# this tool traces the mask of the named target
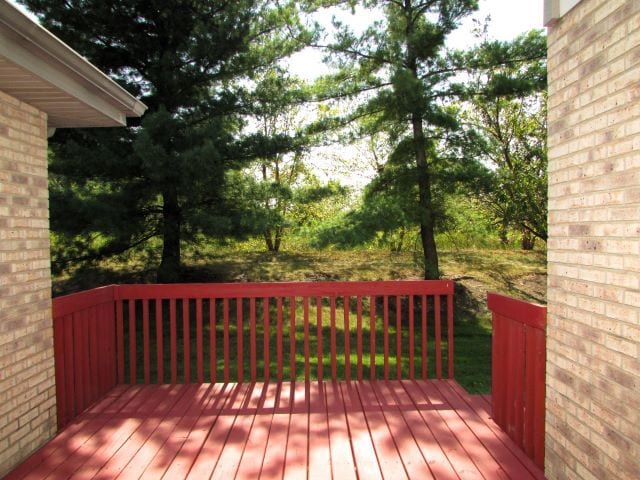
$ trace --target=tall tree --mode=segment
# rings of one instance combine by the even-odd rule
[[[424,279],[434,279],[440,276],[435,236],[437,205],[435,175],[443,173],[444,157],[452,157],[443,146],[458,143],[463,132],[457,120],[457,112],[443,101],[451,95],[447,81],[456,72],[456,68],[447,62],[444,53],[445,38],[457,27],[460,20],[477,8],[477,0],[398,0],[384,1],[369,0],[361,2],[363,7],[380,10],[384,18],[375,22],[360,35],[356,35],[345,26],[337,23],[336,42],[326,46],[334,63],[341,70],[326,85],[342,82],[343,95],[366,93],[366,100],[350,118],[367,118],[365,133],[386,132],[395,146],[391,158],[401,179],[412,178],[415,196],[414,210],[419,228],[424,264]]]
[[[254,198],[261,208],[263,215],[261,215],[263,228],[262,233],[268,251],[279,252],[285,230],[289,223],[287,217],[294,204],[294,190],[296,186],[300,187],[304,176],[308,173],[303,160],[304,152],[300,149],[292,154],[276,153],[272,155],[264,155],[259,158],[255,165],[259,171],[260,182],[254,185]],[[271,137],[282,133],[297,136],[303,135],[301,126],[303,122],[299,104],[306,98],[306,90],[300,81],[290,77],[280,68],[267,71],[261,78],[253,92],[253,110],[259,129],[265,137]]]
[[[525,98],[510,99],[500,98],[475,103],[476,113],[487,138],[486,156],[494,166],[492,187],[482,197],[497,223],[514,228],[522,233],[522,249],[531,249],[535,238],[547,241],[547,166],[546,143],[546,97],[542,94]]]
[[[63,2],[44,0],[21,0],[23,4],[39,16],[44,25],[147,104],[149,109],[140,126],[106,131],[60,132],[55,140],[51,171],[57,178],[52,191],[52,227],[74,239],[74,251],[82,258],[91,258],[124,251],[153,237],[162,238],[162,251],[158,279],[163,282],[178,281],[181,262],[181,242],[199,232],[218,234],[230,232],[234,226],[228,214],[234,210],[223,204],[224,172],[231,168],[240,168],[256,156],[292,149],[290,138],[240,137],[241,114],[250,110],[243,93],[251,76],[307,43],[311,34],[298,22],[296,2],[286,1],[275,3],[264,0],[239,0],[231,2],[205,2],[193,0],[70,0]]]
[[[493,65],[492,68],[480,68],[471,83],[469,101],[471,108],[466,114],[484,136],[483,156],[492,166],[492,180],[489,189],[481,195],[491,214],[502,230],[508,227],[521,231],[523,248],[532,249],[535,238],[547,241],[547,170],[546,73],[546,39],[540,31],[534,30],[518,37],[511,42],[493,42],[485,41],[477,48],[466,54],[470,62],[477,65]]]

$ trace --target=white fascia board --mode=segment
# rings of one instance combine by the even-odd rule
[[[16,8],[4,0],[0,0],[0,54],[20,66],[91,107],[101,112],[121,125],[126,124],[126,117],[140,117],[148,108],[75,51],[40,25],[34,22]]]
[[[544,26],[550,26],[566,14],[582,0],[545,0],[544,5]]]

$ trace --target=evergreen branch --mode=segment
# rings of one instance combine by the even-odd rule
[[[357,58],[379,62],[390,65],[394,63],[391,60],[383,57],[361,52],[357,50],[346,48],[341,48],[334,45],[325,45],[313,43],[308,45],[311,47],[328,50],[332,52],[345,54],[350,55]]]

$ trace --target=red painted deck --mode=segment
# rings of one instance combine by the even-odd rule
[[[453,380],[395,380],[380,381],[268,383],[119,386],[62,430],[56,437],[10,474],[7,479],[115,478],[128,479],[234,478],[373,479],[430,478],[453,479],[518,479],[544,478],[541,472],[489,417],[490,405],[486,397],[469,395]]]

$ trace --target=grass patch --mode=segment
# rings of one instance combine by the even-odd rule
[[[486,291],[495,291],[530,301],[544,303],[546,287],[546,254],[538,251],[528,252],[505,250],[458,250],[440,252],[441,267],[444,277],[456,281],[455,304],[455,377],[469,392],[486,394],[490,389],[490,364],[491,334],[490,315],[486,308]],[[302,281],[365,281],[421,278],[421,272],[411,253],[393,253],[377,250],[332,251],[334,250],[270,253],[222,247],[215,249],[188,252],[182,276],[183,282]],[[58,295],[114,283],[151,283],[155,282],[154,267],[145,266],[142,261],[128,260],[120,262],[110,261],[54,278],[54,295]],[[295,327],[296,352],[304,352],[304,334],[302,325]],[[338,316],[338,338],[344,339],[344,331],[340,324],[342,317]],[[302,354],[296,356],[296,370],[305,364]],[[284,357],[287,379],[290,360],[285,347]],[[357,367],[357,358],[351,356],[352,373]],[[217,369],[223,373],[222,358],[218,357]],[[301,319],[303,313],[299,305],[296,310],[296,318]],[[340,372],[345,370],[344,357],[339,363]],[[182,341],[180,336],[177,347],[181,356]],[[224,345],[216,343],[219,356]],[[323,319],[329,319],[329,311],[323,311]],[[378,318],[375,324],[379,332],[382,327]],[[216,339],[222,341],[222,332],[217,331]],[[402,340],[405,346],[408,342],[406,331]],[[352,346],[357,339],[353,335],[350,339]],[[391,325],[390,335],[394,335],[395,327]],[[237,332],[232,331],[231,338],[237,338]],[[395,374],[395,362],[389,368]],[[195,343],[190,349],[195,357]],[[138,365],[142,366],[142,358],[138,358]],[[328,348],[328,342],[323,342],[323,347]],[[271,342],[270,348],[275,348],[275,343]]]
[[[210,379],[212,359],[217,380],[236,381],[241,367],[244,381],[251,378],[251,354],[256,358],[256,380],[263,381],[267,378],[304,379],[308,370],[310,379],[334,377],[338,379],[354,378],[361,372],[363,378],[370,378],[373,363],[375,378],[409,378],[411,370],[409,313],[410,305],[408,297],[393,297],[386,299],[377,296],[372,313],[370,297],[363,297],[360,306],[353,297],[344,308],[343,298],[336,298],[334,304],[324,297],[319,308],[313,299],[305,307],[302,299],[296,299],[293,305],[288,297],[279,303],[271,298],[266,306],[266,321],[264,299],[256,299],[253,307],[247,298],[240,303],[236,299],[218,300],[212,305],[209,299],[202,300],[203,378]],[[181,382],[193,382],[197,380],[197,350],[196,301],[188,300],[189,374],[186,378],[185,337],[183,313],[184,300],[175,301],[174,327],[171,327],[170,303],[166,300],[154,301],[149,304],[149,338],[150,382],[171,382],[172,356],[176,358],[176,381]],[[436,377],[435,354],[435,312],[430,301],[426,309],[426,372],[430,378]],[[413,304],[414,353],[413,370],[416,379],[422,376],[422,306],[419,300]],[[140,383],[144,378],[144,351],[140,341],[143,337],[142,302],[135,301],[136,377]],[[129,302],[125,302],[124,309],[125,378],[130,379],[132,360],[129,356]],[[446,306],[444,301],[440,315],[442,334],[442,376],[447,377],[447,343]],[[163,377],[159,378],[157,343],[156,318],[161,318]],[[213,307],[215,334],[211,337],[210,308]],[[256,321],[253,326],[249,320],[253,308],[256,314]],[[238,361],[238,353],[242,347],[242,362]],[[223,328],[225,316],[228,320],[228,329]],[[269,359],[267,375],[265,368],[265,358]],[[307,366],[305,353],[309,351],[309,361]],[[349,356],[344,355],[349,344]],[[240,315],[242,330],[238,329]],[[331,362],[335,351],[335,365]],[[318,357],[318,346],[323,354]],[[400,352],[396,349],[400,340]]]

